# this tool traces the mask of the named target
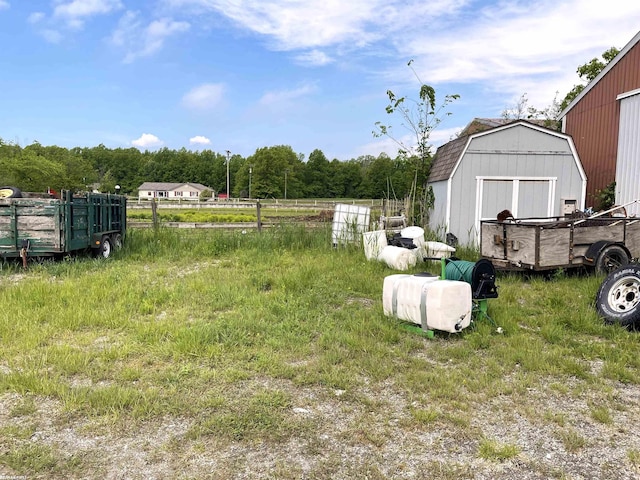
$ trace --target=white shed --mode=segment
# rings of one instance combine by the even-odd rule
[[[507,209],[517,218],[533,218],[560,216],[585,208],[586,177],[572,140],[570,136],[523,120],[518,120],[511,123],[457,138],[438,148],[433,161],[428,183],[433,189],[435,197],[434,208],[430,215],[429,228],[444,238],[447,233],[453,234],[461,245],[479,246],[480,221],[496,219],[499,212]]]

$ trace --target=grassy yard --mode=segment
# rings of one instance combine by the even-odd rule
[[[332,248],[330,226],[317,230],[281,226],[259,233],[131,229],[125,249],[107,261],[79,258],[33,266],[27,272],[6,265],[0,272],[0,478],[231,478],[308,479],[365,478],[483,479],[540,478],[634,478],[640,471],[640,362],[638,334],[601,323],[592,304],[602,277],[557,273],[550,278],[502,275],[498,278],[499,298],[488,301],[492,321],[482,320],[460,334],[438,334],[430,340],[405,330],[399,322],[384,316],[381,303],[383,279],[394,272],[381,263],[366,261],[360,248]],[[439,265],[421,264],[411,271],[438,271]],[[473,260],[473,252],[461,252],[466,259]]]

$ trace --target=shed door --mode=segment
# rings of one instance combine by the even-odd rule
[[[497,214],[503,210],[507,209],[513,212],[513,207],[512,203],[513,195],[513,182],[510,180],[487,180],[482,181],[480,186],[481,190],[481,220],[491,219],[495,219]]]
[[[521,177],[517,178],[501,177],[476,177],[476,194],[476,229],[480,232],[480,221],[496,219],[498,213],[507,208],[516,218],[547,217],[553,216],[556,179],[555,177]]]
[[[618,147],[616,167],[616,204],[623,205],[640,198],[640,184],[638,180],[638,161],[640,153],[640,91],[634,91],[624,98],[620,98],[620,107],[619,130]],[[628,215],[640,215],[640,207],[637,203],[626,207]]]

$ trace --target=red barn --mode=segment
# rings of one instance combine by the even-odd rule
[[[597,193],[616,180],[616,204],[623,204],[640,197],[640,31],[600,73],[567,107],[560,115],[562,122],[562,131],[572,136],[573,140],[587,177],[586,205],[598,206]],[[626,209],[632,213],[640,214],[640,206],[636,205]]]

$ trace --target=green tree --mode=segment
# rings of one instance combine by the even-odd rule
[[[557,118],[560,112],[560,105],[557,99],[558,93],[557,91],[554,98],[549,106],[541,110],[529,105],[529,100],[526,93],[522,94],[514,106],[504,109],[501,114],[501,117],[506,120],[517,120],[521,119],[528,120],[536,120],[540,121],[544,127],[555,130],[560,131],[561,127],[561,123]]]
[[[330,170],[329,162],[323,152],[316,148],[309,156],[309,158],[303,170],[303,178],[305,186],[306,196],[309,198],[325,198],[329,196]]]
[[[443,117],[452,114],[445,111],[449,104],[461,97],[456,94],[446,95],[442,102],[438,105],[435,89],[431,86],[423,83],[412,66],[413,60],[407,63],[419,83],[418,99],[403,96],[399,97],[392,90],[386,90],[389,102],[386,108],[387,114],[400,116],[402,126],[411,133],[413,144],[406,144],[398,137],[393,134],[391,127],[380,122],[376,122],[373,133],[375,137],[387,136],[399,146],[399,153],[407,158],[413,164],[413,179],[411,191],[408,196],[413,211],[409,213],[410,219],[417,224],[424,225],[428,223],[429,212],[433,205],[433,194],[427,186],[426,182],[430,169],[432,157],[430,139],[431,132],[442,122]]]
[[[252,175],[252,197],[257,198],[284,198],[286,189],[288,198],[294,198],[299,194],[294,190],[290,190],[297,187],[296,177],[300,169],[301,160],[299,158],[290,146],[279,145],[281,146],[264,147],[257,149],[255,153],[247,158],[247,162],[253,166]]]
[[[618,54],[621,51],[615,47],[611,47],[601,55],[601,59],[597,57],[582,65],[577,68],[578,77],[585,83],[575,85],[567,94],[560,104],[560,111],[562,111],[584,90],[585,86],[595,78]]]
[[[65,169],[63,165],[55,161],[46,158],[33,150],[22,149],[17,146],[3,144],[0,140],[0,184],[15,186],[25,191],[40,192],[46,192],[48,188],[60,189],[63,185],[65,174]]]

